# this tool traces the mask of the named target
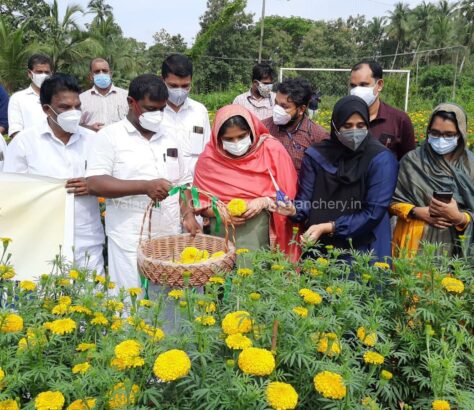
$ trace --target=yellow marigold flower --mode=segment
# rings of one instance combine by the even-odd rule
[[[96,348],[96,344],[92,343],[81,343],[76,347],[76,351],[82,352],[94,349]]]
[[[142,293],[142,289],[140,288],[132,288],[128,289],[128,294],[129,292],[130,296],[134,297],[138,296]]]
[[[48,329],[54,334],[61,335],[68,334],[72,332],[76,329],[76,325],[77,326],[75,321],[69,318],[64,318],[66,319],[61,319],[53,321],[54,322],[49,322],[47,328]]]
[[[253,274],[253,270],[248,268],[241,268],[237,269],[237,275],[242,276],[240,277],[244,277],[251,276]]]
[[[216,322],[215,318],[212,316],[207,315],[203,316],[200,316],[196,317],[195,321],[203,325],[204,326],[213,326]]]
[[[376,352],[370,351],[366,351],[368,352],[365,352],[363,357],[365,363],[370,364],[376,365],[380,365],[384,363],[384,356]]]
[[[82,362],[84,363],[80,363],[74,366],[73,365],[72,372],[73,374],[77,374],[78,373],[83,374],[87,372],[90,369],[91,365],[87,362]]]
[[[59,286],[66,287],[70,285],[70,281],[69,279],[61,278],[60,280],[59,278],[58,284]]]
[[[55,306],[54,306],[51,312],[52,314],[57,315],[64,315],[68,313],[69,312],[69,308],[68,305],[64,304],[59,304]]]
[[[325,354],[331,357],[337,355],[341,353],[341,347],[339,342],[337,339],[337,335],[333,333],[324,333],[320,340],[317,347],[317,351]]]
[[[67,410],[91,410],[95,407],[96,403],[96,399],[88,398],[84,400],[79,399],[73,402],[65,409]]]
[[[9,399],[7,400],[0,401],[0,410],[20,410],[18,403],[14,400]]]
[[[155,328],[151,326],[147,326],[144,330],[145,333],[151,337],[152,337],[153,341],[158,342],[162,340],[165,336],[165,334],[162,329],[158,328]]]
[[[72,301],[71,297],[67,296],[61,296],[59,299],[58,304],[62,304],[68,306],[70,306],[72,302]]]
[[[224,318],[222,322],[222,329],[224,333],[228,335],[232,334],[241,333],[249,333],[252,329],[252,322],[250,318],[250,314],[245,311],[235,311],[227,314]]]
[[[277,271],[281,271],[285,269],[285,266],[277,264],[275,264],[271,266],[271,270]]]
[[[383,380],[391,380],[393,378],[393,374],[390,371],[386,370],[382,370],[380,374],[380,375]]]
[[[40,393],[36,396],[35,401],[35,410],[62,410],[64,405],[65,401],[64,397],[62,393],[58,391],[48,391]]]
[[[234,350],[240,350],[252,347],[253,344],[251,339],[245,336],[240,333],[235,333],[237,334],[232,334],[227,336],[225,340],[227,347]]]
[[[238,198],[234,198],[229,201],[227,205],[227,209],[230,215],[233,216],[240,216],[247,211],[247,203],[245,200]]]
[[[191,362],[187,354],[183,350],[172,349],[159,355],[155,361],[153,369],[154,374],[161,380],[165,382],[173,381],[181,378],[187,376],[191,368]]]
[[[377,341],[377,336],[375,332],[372,332],[368,334],[367,335],[364,327],[359,327],[357,330],[357,336],[362,343],[367,346],[371,347],[375,346],[375,345]]]
[[[451,408],[449,402],[445,400],[434,400],[432,403],[432,409],[435,410],[450,410]]]
[[[117,383],[113,388],[110,394],[109,405],[111,409],[123,409],[126,405],[135,404],[136,396],[139,391],[139,386],[135,384],[129,389],[127,387],[124,383]]]
[[[106,278],[103,276],[98,275],[96,276],[95,276],[94,280],[96,283],[103,284],[106,282]]]
[[[142,347],[140,343],[135,340],[131,339],[122,342],[117,345],[114,350],[116,356],[120,358],[126,358],[140,355],[140,354]]]
[[[19,332],[23,330],[23,318],[20,316],[16,314],[10,313],[12,314],[8,314],[2,318],[0,318],[0,330],[5,333],[12,333]]]
[[[290,410],[295,408],[298,402],[298,395],[296,391],[293,386],[287,383],[279,382],[270,382],[266,389],[266,396],[268,404],[274,409],[279,410]]]
[[[74,280],[77,280],[79,277],[79,272],[76,270],[70,270],[69,273],[69,277]]]
[[[299,295],[302,296],[304,301],[309,304],[314,305],[320,304],[322,301],[322,296],[317,293],[309,289],[302,289],[299,291]]]
[[[124,370],[130,368],[140,367],[144,365],[145,363],[144,359],[142,357],[138,356],[134,356],[126,359],[124,359],[116,357],[111,360],[111,366],[116,368],[119,370]]]
[[[240,248],[236,250],[236,254],[239,255],[247,253],[249,253],[249,249],[245,248]]]
[[[141,299],[143,300],[140,300],[139,305],[142,307],[151,307],[153,306],[153,302],[149,300],[145,299]]]
[[[16,274],[14,269],[13,267],[9,265],[1,264],[0,267],[0,279],[8,280],[13,278],[15,275]]]
[[[268,375],[272,373],[275,367],[275,360],[273,354],[268,350],[260,348],[250,347],[245,349],[239,354],[238,361],[239,368],[246,374],[258,376],[264,376]]]
[[[69,312],[72,313],[82,313],[88,315],[92,315],[92,311],[88,308],[83,306],[73,306],[69,307]]]
[[[316,391],[323,395],[323,397],[336,400],[341,400],[346,396],[347,390],[343,379],[341,375],[328,371],[324,371],[317,374],[316,375],[313,380]]]
[[[111,329],[111,330],[116,331],[120,330],[122,328],[123,324],[123,320],[121,319],[116,319],[112,322]]]
[[[226,253],[223,251],[219,251],[214,253],[210,256],[210,259],[214,259],[219,258],[225,255]]]
[[[216,306],[214,302],[210,302],[205,305],[205,312],[208,313],[212,313],[216,312]]]
[[[116,285],[114,282],[109,282],[108,287],[108,289],[115,289]]]
[[[321,266],[324,267],[328,265],[329,263],[328,259],[320,257],[318,259],[317,257],[316,263]]]
[[[102,325],[106,326],[109,323],[107,319],[102,313],[98,312],[97,311],[94,315],[94,317],[91,321],[90,323],[94,325]]]
[[[168,297],[173,298],[177,300],[183,297],[184,295],[184,291],[180,289],[175,289],[168,292]]]
[[[442,279],[441,284],[448,292],[457,293],[462,293],[464,290],[464,285],[462,281],[452,277],[446,277]]]
[[[206,250],[200,250],[194,247],[187,247],[181,252],[179,262],[185,264],[191,264],[201,262],[206,260],[209,259],[209,252]]]
[[[292,309],[293,313],[294,313],[304,318],[306,318],[308,315],[308,309],[303,307],[295,307]]]
[[[33,291],[36,289],[36,285],[34,282],[26,280],[22,281],[21,281],[19,285],[22,290],[29,291]]]
[[[250,292],[250,296],[249,294],[251,300],[256,301],[260,300],[261,296],[261,294],[257,292],[252,292],[251,294]]]
[[[311,268],[310,270],[310,274],[312,277],[316,277],[321,275],[322,273],[321,271],[316,268]]]
[[[386,270],[389,269],[390,269],[390,265],[388,263],[382,262],[375,262],[374,265],[374,267]]]
[[[124,305],[122,302],[115,300],[108,300],[107,302],[106,300],[105,307],[108,309],[112,311],[120,312],[123,311],[124,307]]]
[[[217,276],[211,276],[208,281],[214,284],[220,284],[220,285],[224,284],[225,281],[223,277]]]

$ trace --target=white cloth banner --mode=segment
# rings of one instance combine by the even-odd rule
[[[6,237],[12,239],[7,252],[12,254],[11,260],[16,272],[15,280],[37,280],[41,274],[51,272],[52,266],[51,262],[58,253],[61,245],[61,253],[68,261],[72,261],[73,255],[72,249],[74,238],[74,195],[68,194],[65,188],[65,180],[27,174],[5,173],[0,173],[0,237]]]

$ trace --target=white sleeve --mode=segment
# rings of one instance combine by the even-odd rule
[[[3,136],[0,133],[0,172],[3,171],[3,165],[6,154],[7,145]]]
[[[87,160],[86,178],[91,176],[108,175],[112,176],[113,172],[115,157],[115,148],[111,141],[107,132],[99,131],[93,138],[94,140],[89,150]]]
[[[21,111],[20,103],[17,92],[10,97],[8,108],[8,114],[9,130],[8,135],[10,136],[24,129],[24,124],[23,117]]]
[[[5,159],[3,169],[4,172],[19,173],[28,173],[28,165],[26,153],[26,148],[21,134],[15,137],[9,144],[6,151],[5,155]]]
[[[207,109],[205,109],[203,114],[204,118],[204,147],[210,140],[211,132],[211,128],[210,124],[209,115]]]
[[[179,185],[190,184],[193,182],[193,175],[188,165],[188,161],[186,161],[183,155],[182,142],[181,144],[180,142],[178,151],[179,169],[179,176],[180,176],[177,184]]]

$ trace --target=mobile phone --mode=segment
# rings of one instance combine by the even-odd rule
[[[178,149],[176,148],[168,148],[167,151],[167,157],[176,158],[178,157]]]
[[[434,198],[444,203],[449,203],[453,197],[453,192],[451,191],[434,191],[433,194],[433,198]]]

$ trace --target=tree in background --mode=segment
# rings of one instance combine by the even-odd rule
[[[188,48],[184,37],[180,34],[176,35],[172,35],[164,29],[162,29],[153,35],[154,43],[147,51],[148,67],[151,72],[160,74],[162,62],[167,56],[173,53],[186,53]]]

